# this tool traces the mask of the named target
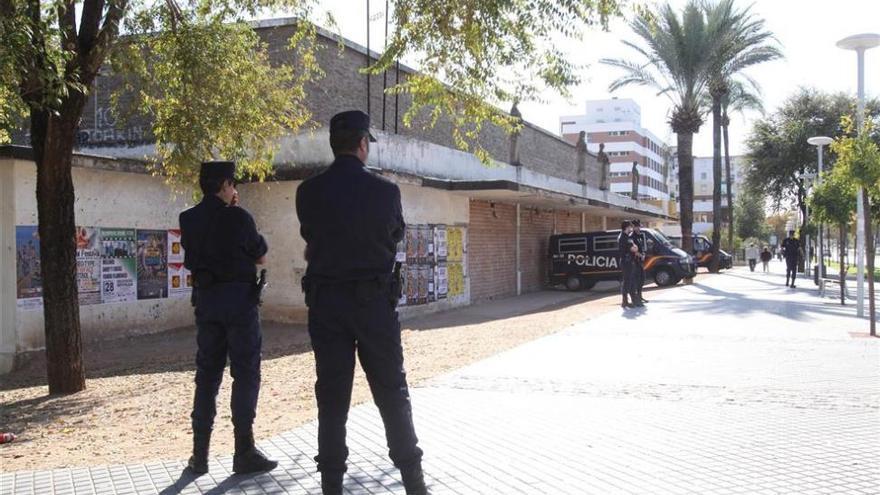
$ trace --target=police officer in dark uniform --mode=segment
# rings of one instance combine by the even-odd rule
[[[638,255],[638,247],[634,240],[632,223],[629,221],[623,221],[621,225],[621,232],[618,238],[619,252],[619,263],[622,273],[621,287],[622,299],[621,307],[626,308],[643,306],[638,297],[635,291],[636,280],[636,259]]]
[[[790,230],[787,238],[783,240],[782,249],[786,264],[786,286],[792,288],[796,288],[795,283],[797,272],[797,268],[800,252],[800,245],[799,240],[794,237],[795,233],[795,230]]]
[[[427,494],[421,466],[422,451],[417,445],[405,372],[396,304],[400,296],[400,286],[395,267],[396,245],[405,235],[400,192],[396,185],[373,174],[365,168],[370,142],[376,142],[369,130],[369,116],[359,110],[336,114],[330,121],[330,144],[336,159],[326,171],[303,182],[298,188],[296,202],[302,237],[306,242],[307,271],[302,284],[309,310],[308,327],[316,361],[318,417],[318,469],[321,473],[323,494],[341,494],[348,450],[346,444],[346,422],[351,398],[356,352],[364,370],[384,424],[390,458],[401,473],[407,494]]]
[[[264,263],[268,248],[264,239],[257,231],[254,220],[246,210],[236,205],[238,196],[235,187],[235,163],[226,161],[202,163],[199,180],[204,199],[198,204],[180,214],[181,241],[185,251],[185,266],[192,272],[194,279],[193,302],[197,327],[196,386],[193,411],[191,416],[194,440],[193,454],[189,461],[188,468],[198,475],[208,472],[208,450],[216,409],[216,399],[228,355],[233,379],[231,407],[235,438],[234,473],[248,473],[268,471],[276,468],[277,462],[269,460],[255,447],[252,429],[260,385],[261,347],[262,341],[258,309],[260,288],[257,284],[256,265]]]
[[[639,219],[632,220],[633,232],[633,237],[639,251],[635,260],[636,264],[634,269],[635,275],[635,291],[638,297],[638,301],[643,304],[649,302],[642,297],[642,292],[645,281],[645,270],[644,268],[646,256],[646,249],[645,238],[641,231],[641,224]]]

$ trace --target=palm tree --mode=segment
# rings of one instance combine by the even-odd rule
[[[687,251],[692,251],[693,197],[693,137],[703,123],[700,98],[708,83],[709,69],[713,62],[711,49],[716,43],[708,29],[701,3],[695,0],[690,0],[679,17],[678,13],[667,3],[661,6],[656,16],[643,10],[630,22],[630,26],[642,44],[627,41],[623,43],[634,50],[643,60],[636,62],[624,59],[602,59],[602,63],[624,70],[625,74],[611,84],[611,91],[630,85],[646,86],[658,90],[658,95],[665,95],[670,98],[673,106],[669,122],[677,137],[677,150],[679,166],[679,206],[683,248]]]
[[[707,3],[703,5],[706,17],[707,29],[715,39],[715,44],[711,47],[708,88],[708,92],[712,102],[713,132],[713,253],[710,271],[718,272],[720,259],[719,253],[721,237],[721,176],[722,172],[721,157],[722,99],[729,93],[732,77],[749,67],[782,57],[781,53],[774,43],[773,34],[764,29],[764,19],[756,19],[747,8],[740,10],[735,8],[733,0],[722,0],[716,4]],[[728,171],[728,190],[731,188]]]
[[[722,114],[721,121],[725,163],[726,167],[726,192],[728,208],[728,243],[729,249],[733,249],[734,227],[734,211],[732,195],[731,163],[729,151],[729,137],[728,130],[730,122],[729,113],[744,113],[750,110],[754,110],[764,114],[764,108],[759,95],[760,91],[758,87],[752,84],[753,88],[749,88],[739,80],[734,80],[730,83],[728,93],[721,99],[721,108]]]

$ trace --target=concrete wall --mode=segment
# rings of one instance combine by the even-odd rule
[[[15,197],[16,183],[14,175],[15,163],[14,159],[6,159],[0,158],[0,373],[8,372],[12,367],[18,346],[18,334],[16,324],[16,265],[15,234]]]
[[[166,229],[177,228],[177,216],[187,205],[188,198],[169,189],[161,179],[144,174],[120,172],[74,167],[73,177],[76,194],[75,212],[77,224],[86,226],[152,229]],[[118,337],[127,335],[154,332],[193,324],[192,309],[187,298],[165,298],[119,303],[84,305],[79,307],[84,341]],[[3,231],[12,235],[11,267],[3,260],[3,281],[12,280],[12,292],[9,297],[4,292],[1,305],[15,307],[15,300],[14,226],[19,225],[37,225],[35,190],[36,168],[33,162],[19,160],[0,162],[0,173],[12,178],[14,212],[12,224],[3,223]],[[45,345],[42,309],[19,309],[15,311],[14,334],[8,331],[5,320],[2,333],[7,336],[14,335],[17,351],[39,349]],[[9,184],[2,179],[4,191],[4,204]]]

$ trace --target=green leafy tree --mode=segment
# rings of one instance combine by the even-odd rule
[[[764,206],[765,200],[760,194],[746,189],[739,194],[737,209],[740,212],[735,221],[735,227],[736,233],[740,238],[747,239],[751,238],[766,239],[767,235],[766,214]]]
[[[736,9],[733,0],[722,0],[716,4],[708,3],[703,6],[706,12],[708,30],[717,41],[711,48],[711,62],[709,70],[708,94],[711,100],[713,139],[713,254],[710,271],[718,272],[720,268],[718,251],[721,243],[721,212],[722,154],[721,149],[722,131],[722,101],[729,93],[732,80],[744,70],[752,66],[779,58],[781,53],[774,43],[772,34],[766,30],[764,21],[757,18],[750,12],[750,8]],[[729,203],[728,210],[732,209],[733,205]]]
[[[19,115],[24,111],[37,166],[37,202],[44,289],[44,306],[49,392],[70,393],[85,388],[75,268],[74,227],[74,192],[71,168],[76,133],[85,103],[100,68],[111,62],[116,75],[126,80],[122,90],[135,98],[131,111],[150,114],[156,147],[152,168],[177,183],[193,183],[199,162],[210,157],[236,158],[242,175],[261,178],[269,172],[278,137],[307,125],[310,119],[303,86],[322,74],[316,63],[316,28],[311,24],[317,0],[206,0],[143,2],[132,0],[0,0],[0,140],[8,139],[8,131],[17,128]],[[442,116],[452,119],[456,144],[488,161],[487,152],[472,144],[487,121],[513,131],[520,123],[496,109],[499,102],[534,99],[546,88],[561,92],[578,81],[576,70],[556,44],[559,38],[577,38],[591,24],[606,27],[609,17],[620,13],[617,0],[452,1],[395,0],[390,11],[395,28],[386,51],[368,70],[379,73],[404,57],[423,71],[390,91],[410,94],[413,105],[404,118],[409,123],[426,111],[431,125]],[[272,67],[252,25],[246,22],[267,11],[283,11],[301,19],[290,42],[292,64]]]
[[[880,147],[872,137],[872,126],[870,122],[866,123],[864,129],[856,135],[852,135],[854,127],[849,117],[843,117],[842,126],[848,133],[836,139],[830,148],[837,156],[836,172],[846,175],[855,185],[863,187],[867,193],[862,195],[864,211],[865,235],[867,258],[867,269],[870,322],[870,332],[872,336],[876,335],[874,288],[874,278],[875,252],[872,223],[872,212],[871,197],[877,197],[880,186]]]
[[[815,221],[838,226],[839,230],[839,263],[840,297],[841,305],[845,304],[845,290],[846,276],[845,251],[847,232],[855,214],[856,202],[855,184],[851,177],[843,167],[839,167],[832,172],[823,173],[823,183],[815,187],[811,192],[809,200],[810,213]]]
[[[847,95],[822,93],[814,89],[800,89],[773,112],[755,121],[746,142],[746,185],[765,194],[777,208],[796,207],[805,218],[806,190],[798,177],[803,173],[816,173],[818,165],[816,149],[806,141],[813,136],[839,137],[845,133],[840,118],[855,113],[855,99]],[[868,116],[877,116],[880,109],[879,100],[869,100],[866,107]],[[872,139],[880,143],[880,135],[872,130]],[[832,159],[824,165],[829,168],[835,165]]]
[[[687,252],[693,249],[693,135],[698,132],[703,122],[701,107],[701,96],[707,87],[712,59],[711,54],[719,40],[708,25],[701,2],[690,0],[680,14],[668,2],[660,6],[657,13],[641,12],[629,23],[639,42],[624,41],[625,45],[633,50],[638,60],[624,59],[603,59],[602,63],[621,69],[625,73],[610,85],[611,92],[630,85],[638,85],[653,88],[670,99],[672,104],[670,124],[677,137],[677,147],[679,171],[679,200],[683,247]]]

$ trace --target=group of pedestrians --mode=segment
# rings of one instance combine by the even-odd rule
[[[642,288],[644,284],[645,275],[644,265],[646,254],[644,237],[641,233],[641,224],[639,219],[623,221],[621,227],[621,232],[618,239],[619,253],[619,263],[622,273],[621,291],[622,295],[622,308],[643,307],[648,301],[642,297]]]
[[[779,251],[786,264],[786,286],[792,288],[796,288],[795,284],[798,266],[798,262],[802,253],[799,240],[795,236],[795,230],[790,230],[787,237],[783,242]],[[773,258],[773,254],[766,245],[759,254],[756,244],[752,243],[746,250],[746,257],[751,271],[754,273],[758,258],[760,258],[765,273],[769,273],[769,261]]]
[[[762,263],[763,271],[765,273],[769,273],[769,262],[773,259],[773,254],[768,246],[764,246],[762,250],[759,252],[758,248],[753,242],[745,251],[750,271],[754,272],[759,258]]]

